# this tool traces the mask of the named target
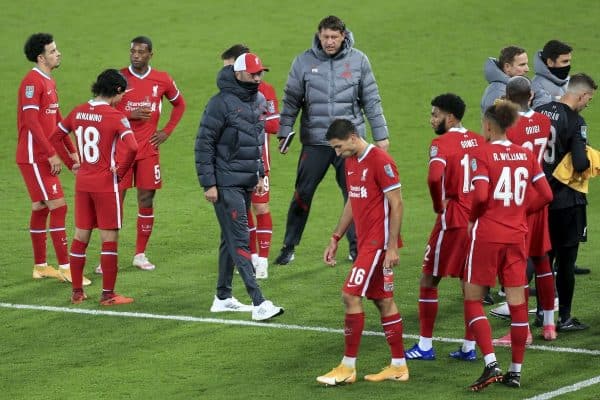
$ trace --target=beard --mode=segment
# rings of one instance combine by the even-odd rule
[[[441,135],[447,132],[445,121],[442,121],[438,126],[434,128],[434,132],[438,135]]]

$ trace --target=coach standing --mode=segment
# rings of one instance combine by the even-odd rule
[[[265,299],[256,281],[251,261],[247,215],[250,204],[251,193],[256,190],[260,194],[264,192],[264,170],[261,159],[261,154],[266,108],[258,97],[258,88],[265,70],[259,58],[251,53],[244,53],[237,58],[233,65],[227,65],[218,73],[217,84],[220,92],[211,98],[204,111],[195,143],[195,159],[198,178],[206,200],[213,204],[221,230],[221,242],[219,252],[219,273],[215,297],[210,312],[252,312],[253,320],[266,320],[283,313],[283,308],[276,306],[270,301]],[[235,264],[252,300],[253,306],[242,304],[232,296],[232,281]]]
[[[325,175],[330,165],[335,166],[337,182],[346,202],[347,194],[344,173],[344,162],[328,144],[325,135],[328,128],[335,119],[342,118],[348,119],[355,125],[360,136],[366,137],[365,115],[369,121],[375,145],[385,150],[389,147],[387,125],[384,117],[378,88],[368,59],[365,54],[353,47],[354,41],[352,34],[341,19],[335,16],[328,16],[319,23],[317,32],[314,37],[312,48],[297,56],[293,62],[285,88],[278,137],[281,145],[293,129],[298,113],[302,110],[300,122],[300,138],[302,145],[298,163],[295,189],[288,212],[283,248],[275,263],[285,265],[294,259],[294,249],[300,242],[308,217],[312,200],[317,187]],[[356,258],[356,238],[353,228],[348,230],[347,236],[350,243],[350,257]],[[280,149],[284,154],[288,149]]]

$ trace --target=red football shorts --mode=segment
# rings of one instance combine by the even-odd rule
[[[551,245],[549,229],[548,214],[548,207],[546,206],[541,210],[533,214],[531,214],[527,217],[528,231],[526,238],[526,246],[529,256],[545,256],[551,249]]]
[[[96,228],[108,230],[113,230],[120,229],[122,225],[122,197],[121,193],[107,192],[88,192],[76,191],[75,196],[75,226],[80,229],[90,230]]]
[[[17,164],[20,170],[24,180],[32,202],[34,202],[59,199],[64,197],[63,190],[58,175],[52,175],[49,162],[40,162],[42,163],[24,164]]]
[[[254,191],[251,195],[251,203],[255,203],[253,204],[259,203],[266,204],[264,203],[269,203],[270,199],[270,185],[269,174],[266,174],[264,178],[264,186],[265,190],[264,193],[260,195],[255,192]]]
[[[358,257],[354,262],[351,270],[349,273],[343,286],[343,292],[356,296],[363,297],[374,300],[393,297],[393,291],[385,291],[383,277],[383,262],[385,255],[385,250],[372,248],[360,248],[358,252]]]
[[[457,228],[443,231],[440,222],[436,222],[431,234],[426,248],[422,266],[424,274],[439,277],[454,277],[461,278],[465,262],[468,245],[468,233],[466,228]]]
[[[522,244],[510,243],[500,243],[478,242],[475,240],[470,243],[463,277],[464,281],[477,285],[493,287],[496,285],[496,276],[503,287],[518,287],[525,286],[527,282],[526,270],[527,264],[527,254],[524,241]]]
[[[157,154],[133,162],[132,168],[128,171],[119,184],[119,190],[125,190],[134,187],[134,186],[140,189],[146,189],[153,190],[162,188],[162,183],[159,159],[159,155]]]

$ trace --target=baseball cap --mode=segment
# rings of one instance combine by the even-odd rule
[[[269,69],[263,66],[261,61],[258,56],[252,53],[244,53],[237,58],[234,63],[234,71],[245,71],[252,74],[257,73],[263,71],[268,71]]]

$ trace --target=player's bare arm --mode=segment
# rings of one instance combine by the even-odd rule
[[[395,266],[399,264],[399,257],[398,244],[400,236],[403,214],[403,202],[401,190],[402,189],[398,188],[385,193],[385,196],[388,202],[390,209],[389,220],[390,218],[387,248],[383,263],[383,267],[393,268]]]
[[[136,120],[149,120],[151,116],[151,109],[147,107],[139,107],[141,108],[134,109],[129,115],[129,119]]]
[[[336,264],[335,256],[337,251],[338,246],[338,242],[345,233],[352,222],[352,209],[350,201],[347,201],[337,226],[334,230],[331,238],[329,244],[325,250],[324,254],[323,259],[326,264],[330,266],[335,266]]]
[[[54,155],[48,158],[49,163],[51,168],[51,172],[54,176],[60,173],[62,167],[62,163],[60,157],[56,154],[54,154]]]
[[[164,131],[162,130],[158,130],[151,136],[149,140],[152,145],[157,147],[168,139],[169,135]]]
[[[264,177],[260,177],[262,178],[259,178],[257,185],[254,190],[258,195],[263,195],[265,192],[265,186]]]

